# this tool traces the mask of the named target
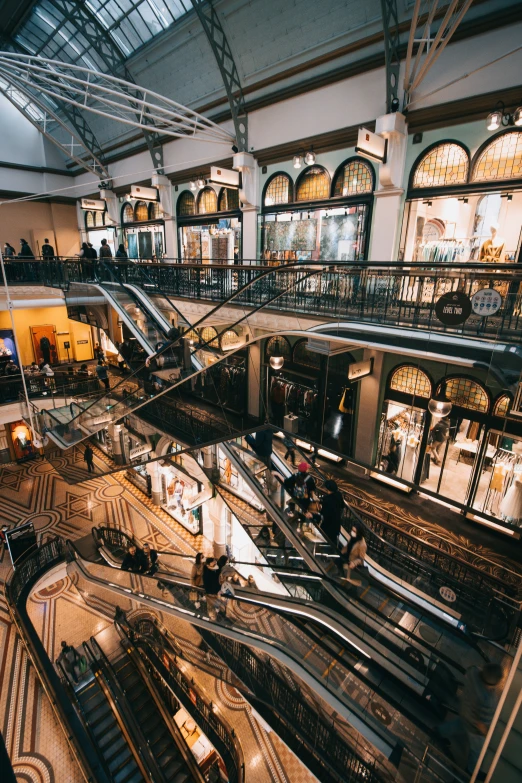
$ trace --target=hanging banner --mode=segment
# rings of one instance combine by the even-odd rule
[[[502,298],[497,290],[490,288],[485,288],[478,291],[472,296],[471,301],[473,313],[474,313],[483,317],[487,317],[496,314],[502,306]]]
[[[472,308],[471,301],[467,295],[458,291],[444,293],[437,301],[435,305],[435,312],[437,317],[444,325],[451,326],[456,326],[465,322],[471,314]]]

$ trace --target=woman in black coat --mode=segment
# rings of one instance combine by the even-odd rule
[[[340,532],[344,503],[343,497],[337,486],[336,482],[329,479],[325,483],[326,494],[322,496],[321,505],[321,517],[322,515],[321,529],[330,540],[336,543]]]

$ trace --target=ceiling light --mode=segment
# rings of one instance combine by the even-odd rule
[[[284,357],[282,356],[271,356],[269,360],[270,366],[275,370],[281,370],[284,364]]]
[[[194,191],[198,188],[197,187],[196,181],[192,180],[190,182],[190,188],[193,192]]]
[[[302,164],[302,157],[299,155],[295,155],[293,158],[293,164],[294,168],[298,169],[301,168]]]
[[[437,396],[429,400],[428,408],[433,417],[437,419],[447,417],[453,408],[452,403],[442,391]]]
[[[205,179],[200,176],[197,180],[196,183],[199,188],[203,188],[205,185],[206,184]]]
[[[522,106],[519,106],[515,111],[513,114],[513,122],[515,126],[522,126]]]
[[[306,153],[304,158],[306,165],[313,165],[316,161],[316,157],[314,151],[310,151]]]
[[[487,127],[487,130],[492,131],[496,130],[500,127],[502,123],[503,113],[499,110],[495,110],[488,115],[486,123]]]

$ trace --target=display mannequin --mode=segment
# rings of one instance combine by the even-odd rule
[[[503,516],[511,519],[519,525],[522,520],[522,475],[517,473],[500,506],[500,511]]]
[[[480,249],[479,262],[497,262],[502,261],[502,255],[505,243],[504,239],[498,236],[498,229],[499,227],[497,223],[493,223],[490,227],[491,238],[485,240]]]
[[[402,478],[412,483],[415,470],[416,462],[416,454],[419,441],[415,435],[409,435],[406,441],[404,457],[401,474]]]

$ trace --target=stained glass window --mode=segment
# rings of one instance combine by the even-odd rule
[[[390,389],[415,396],[431,399],[432,386],[429,377],[420,369],[412,365],[403,365],[395,370],[391,377],[390,384]]]
[[[148,207],[149,215],[149,219],[160,219],[162,216],[162,214],[160,202],[150,202]]]
[[[94,213],[90,211],[87,211],[85,215],[85,224],[87,229],[92,228],[93,228],[95,224],[94,219]]]
[[[134,211],[132,206],[130,203],[126,203],[123,208],[122,213],[122,221],[125,225],[125,223],[130,223],[134,222]]]
[[[239,341],[239,337],[237,333],[233,330],[227,330],[221,335],[220,342],[221,350],[230,349],[234,348],[238,345]]]
[[[508,394],[504,394],[499,397],[495,403],[494,408],[494,415],[505,417],[508,413],[512,404],[512,399]]]
[[[512,131],[501,135],[491,142],[482,152],[474,165],[472,181],[483,181],[518,178],[522,177],[522,132]]]
[[[190,329],[183,334],[183,337],[188,340],[192,340],[194,344],[195,345],[199,344],[200,340],[200,336],[194,329]]]
[[[100,211],[96,211],[95,213],[94,211],[94,219],[95,225],[96,227],[100,227],[104,226],[104,212]]]
[[[198,214],[217,213],[217,196],[215,191],[211,188],[206,188],[202,189],[198,196]]]
[[[239,210],[239,191],[235,189],[229,188],[223,188],[221,191],[219,196],[218,211]]]
[[[426,154],[418,165],[414,175],[413,188],[435,187],[465,183],[468,176],[469,162],[467,153],[460,145],[452,143],[443,143],[433,148]]]
[[[201,339],[203,343],[209,343],[209,346],[213,348],[219,348],[219,342],[217,338],[218,333],[215,327],[209,326],[201,328],[200,333]]]
[[[489,401],[487,393],[479,383],[471,379],[460,377],[448,379],[445,383],[439,385],[438,392],[444,390],[447,398],[460,407],[482,412],[487,412],[489,408]]]
[[[337,175],[334,186],[334,197],[356,195],[354,194],[372,192],[373,188],[373,178],[371,169],[365,162],[354,160],[346,164]]]
[[[195,214],[195,199],[193,193],[189,191],[185,191],[180,194],[178,199],[177,206],[178,216],[189,216]]]
[[[310,351],[307,346],[307,339],[297,341],[293,349],[293,360],[295,363],[304,365],[309,367],[318,368],[320,367],[320,358],[319,354]]]
[[[138,201],[135,206],[135,221],[148,221],[148,208],[147,203],[142,201]]]
[[[288,203],[291,201],[292,183],[290,177],[286,175],[276,175],[270,182],[266,190],[264,201],[265,206]]]
[[[307,201],[320,200],[329,198],[330,192],[330,178],[326,170],[319,166],[312,166],[304,171],[297,182],[296,191],[296,201]]]
[[[291,347],[287,339],[283,336],[274,336],[267,341],[265,351],[265,356],[267,360],[272,356],[281,356],[290,361],[291,355]]]

